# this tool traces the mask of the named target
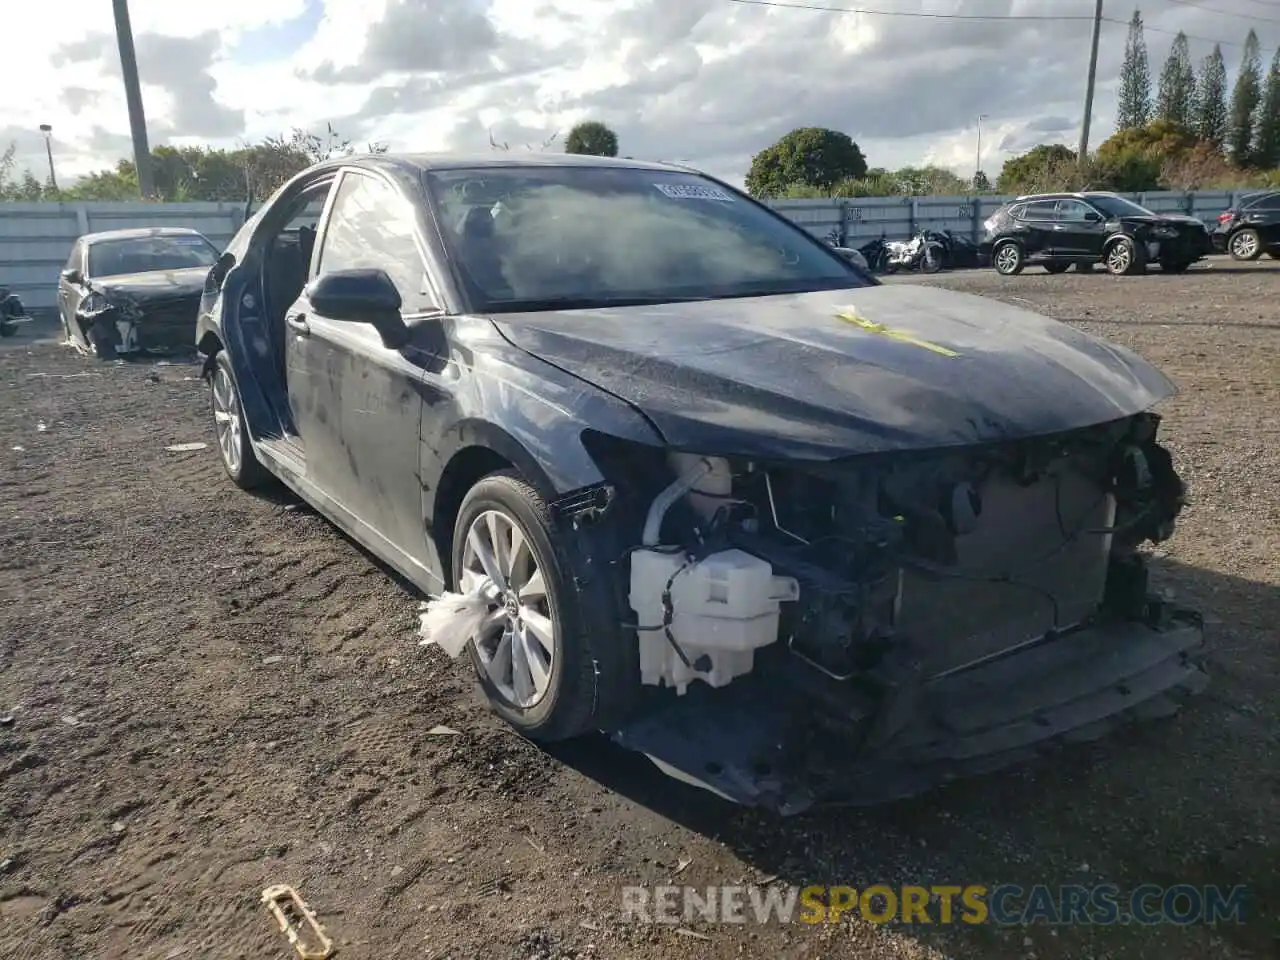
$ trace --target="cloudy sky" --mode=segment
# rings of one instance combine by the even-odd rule
[[[1041,142],[1075,143],[1079,133],[1093,4],[1090,0],[777,0],[788,7],[744,0],[218,0],[130,0],[151,143],[234,145],[301,127],[322,130],[326,121],[352,140],[387,142],[393,150],[490,149],[490,134],[514,150],[538,145],[582,118],[602,119],[618,132],[623,155],[686,161],[740,183],[753,154],[796,125],[829,126],[853,135],[874,167],[933,162],[971,175],[977,144],[977,116],[984,113],[982,166],[993,178],[1005,157]],[[5,20],[5,82],[0,85],[0,147],[16,142],[21,163],[43,175],[46,165],[40,123],[52,124],[56,166],[63,182],[130,154],[129,128],[109,3],[104,0],[33,0]],[[1187,31],[1197,61],[1219,40],[1233,76],[1246,31],[1256,27],[1267,63],[1280,39],[1280,0],[1149,0],[1141,6],[1155,79],[1177,29]],[[1110,134],[1127,21],[1134,7],[1108,0],[1101,38],[1093,144]],[[841,14],[806,7],[866,8]]]

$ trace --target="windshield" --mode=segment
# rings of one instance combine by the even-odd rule
[[[162,235],[97,241],[89,245],[87,269],[89,277],[103,277],[148,272],[212,266],[218,259],[218,252],[208,240],[200,235]]]
[[[495,312],[667,302],[858,287],[873,283],[819,241],[748,200],[698,175],[629,168],[511,167],[432,171],[426,177],[450,254],[476,311]]]
[[[1089,202],[1099,210],[1110,217],[1134,216],[1156,216],[1153,212],[1129,200],[1116,196],[1088,196]]]

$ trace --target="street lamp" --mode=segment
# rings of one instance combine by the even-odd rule
[[[57,184],[51,146],[51,134],[52,128],[50,124],[39,124],[39,129],[45,135],[46,151],[48,160],[50,184],[53,190],[57,190]]]
[[[981,160],[982,152],[981,148],[982,134],[982,121],[989,115],[981,114],[977,116],[977,141],[975,171],[975,184],[978,175],[981,171]]]

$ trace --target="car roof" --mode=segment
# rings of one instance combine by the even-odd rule
[[[602,168],[699,172],[678,163],[562,153],[541,153],[537,152],[499,153],[438,152],[432,153],[365,154],[335,158],[317,165],[316,169],[351,166],[415,173],[432,170],[507,168],[539,166],[552,166],[586,168]]]
[[[1119,194],[1113,191],[1080,191],[1078,192],[1061,192],[1025,195],[1016,197],[1013,202],[1022,202],[1039,200],[1076,199],[1085,200],[1098,197],[1120,198]]]
[[[88,245],[108,240],[138,239],[150,237],[177,236],[204,236],[201,232],[192,228],[182,227],[137,227],[91,233],[82,235],[80,240]]]

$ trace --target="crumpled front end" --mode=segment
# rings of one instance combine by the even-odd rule
[[[81,302],[75,315],[85,346],[91,347],[99,356],[131,356],[158,350],[165,351],[189,347],[192,341],[199,303],[199,294],[170,295],[161,297],[141,297],[122,290],[94,288]]]
[[[819,802],[873,803],[906,796],[953,777],[998,768],[1058,741],[1097,737],[1121,720],[1162,715],[1205,685],[1203,634],[1199,614],[1168,603],[1150,590],[1143,543],[1166,541],[1184,504],[1184,487],[1157,436],[1159,416],[1144,413],[1094,427],[1005,444],[856,457],[830,462],[765,463],[683,454],[668,455],[668,487],[654,493],[640,543],[629,550],[623,579],[635,620],[627,641],[638,644],[641,681],[652,692],[649,708],[612,735],[622,745],[646,754],[665,771],[737,801],[792,812]]]

